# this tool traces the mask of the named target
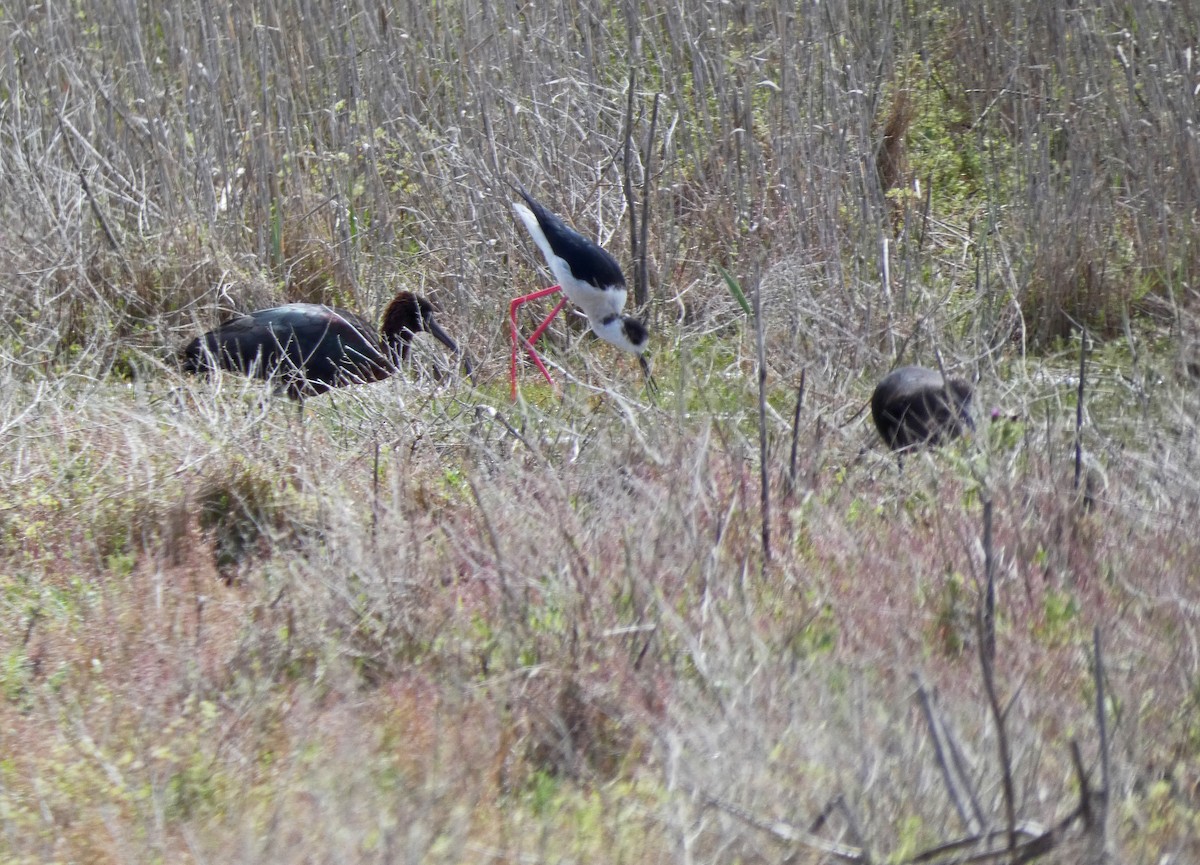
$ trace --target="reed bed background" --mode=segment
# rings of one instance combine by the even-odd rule
[[[173,2],[0,3],[0,755],[0,858],[10,862],[909,862],[952,839],[1005,835],[992,861],[1017,861],[1021,825],[1065,826],[1031,857],[1050,862],[1188,862],[1200,857],[1200,560],[1197,420],[1200,155],[1196,124],[1200,11],[1194,3],[876,2]],[[294,300],[339,303],[375,319],[398,289],[425,293],[477,363],[473,384],[424,343],[405,376],[311,400],[302,415],[253,381],[181,377],[178,349],[227,314]],[[508,402],[507,300],[548,278],[508,203],[518,182],[618,256],[652,336],[659,400],[643,392],[636,366],[566,321],[549,335],[562,398],[526,374],[520,402]],[[879,376],[906,361],[942,366],[975,382],[978,432],[967,441],[895,463],[860,412]],[[761,309],[746,315],[721,270]],[[758,405],[759,338],[767,376]],[[952,862],[967,846],[921,860]]]

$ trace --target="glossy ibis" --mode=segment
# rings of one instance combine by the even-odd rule
[[[947,380],[936,370],[919,366],[903,366],[892,371],[879,382],[871,398],[872,417],[881,436],[891,449],[903,450],[924,444],[935,444],[960,436],[965,428],[975,428],[970,415],[971,389],[966,381],[953,378]]]
[[[234,316],[184,347],[183,369],[195,373],[224,369],[267,380],[278,380],[286,394],[297,401],[349,384],[382,380],[395,372],[398,364],[408,359],[411,339],[421,331],[429,333],[458,355],[458,344],[434,321],[432,304],[424,298],[407,291],[398,293],[385,310],[380,337],[363,317],[347,310],[318,304],[294,303]]]
[[[516,400],[517,388],[516,380],[520,338],[517,323],[517,309],[524,303],[561,291],[564,297],[525,342],[529,355],[548,382],[553,381],[533,346],[568,299],[585,314],[594,334],[622,350],[637,355],[648,382],[653,386],[649,364],[644,354],[650,336],[640,320],[622,313],[628,296],[625,278],[615,258],[597,244],[578,233],[538,202],[524,188],[517,188],[523,202],[513,202],[513,208],[540,250],[558,284],[511,300],[509,313],[512,341],[512,398]]]

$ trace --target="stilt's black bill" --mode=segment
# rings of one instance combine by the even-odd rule
[[[638,360],[644,374],[647,388],[652,397],[658,396],[658,387],[652,375],[651,367],[649,361],[645,355],[639,355]]]

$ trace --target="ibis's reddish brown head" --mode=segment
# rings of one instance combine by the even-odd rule
[[[382,326],[382,336],[389,349],[402,360],[407,360],[411,341],[416,334],[422,332],[428,332],[456,354],[460,353],[458,345],[440,326],[435,320],[433,306],[427,299],[408,291],[403,291],[396,295],[385,310]]]

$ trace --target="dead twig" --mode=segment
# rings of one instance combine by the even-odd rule
[[[1098,733],[1101,776],[1101,787],[1098,797],[1099,812],[1096,816],[1096,830],[1106,846],[1108,842],[1107,827],[1108,805],[1110,801],[1111,769],[1106,717],[1106,695],[1104,684],[1105,680],[1100,629],[1097,625],[1093,632],[1094,655],[1094,667],[1096,702],[1095,704]]]
[[[1077,400],[1074,437],[1074,482],[1073,487],[1075,494],[1079,495],[1082,476],[1082,432],[1084,408],[1087,351],[1088,334],[1086,326],[1082,326],[1080,334],[1079,374],[1077,392]]]
[[[644,287],[641,283],[641,269],[636,267],[640,252],[637,209],[633,191],[632,175],[633,169],[633,130],[636,83],[636,70],[631,69],[629,78],[623,142],[623,163],[622,180],[623,190],[629,211],[631,258],[635,262],[634,279],[634,295],[635,305],[640,306],[644,300]]]
[[[799,382],[795,407],[793,415],[791,445],[789,460],[787,491],[789,495],[794,495],[797,477],[798,440],[799,434],[799,424],[805,392],[806,380],[806,369],[802,369]]]
[[[766,368],[764,328],[761,307],[761,275],[756,268],[754,276],[754,292],[753,311],[755,323],[757,348],[757,369],[761,499],[762,549],[764,566],[771,561],[770,528],[770,499],[768,457],[768,439],[766,425]]]
[[[933,745],[936,758],[941,769],[946,789],[968,832],[981,833],[987,826],[974,789],[961,770],[959,762],[947,759],[946,746],[954,751],[952,743],[943,744],[948,735],[932,704],[932,698],[917,673],[912,675],[917,681],[917,692]]]
[[[109,247],[116,254],[123,273],[129,279],[133,279],[133,272],[118,241],[93,193],[84,168],[71,144],[71,136],[61,112],[56,112],[64,147],[78,174],[81,186],[91,210],[99,225]]]
[[[981,672],[989,706],[996,726],[997,744],[1003,777],[1004,803],[1010,850],[1015,851],[1017,845],[1014,785],[1012,775],[1011,753],[1006,728],[1006,710],[1001,707],[994,676],[995,651],[995,575],[994,558],[992,550],[992,502],[989,496],[984,501],[984,517],[985,593],[978,619]]]
[[[641,233],[640,243],[638,247],[639,255],[637,259],[638,276],[635,281],[635,304],[640,309],[649,301],[649,244],[648,231],[651,194],[653,146],[661,97],[661,93],[655,93],[651,111],[649,127],[643,159],[643,175]]]
[[[989,676],[995,660],[995,565],[993,545],[993,503],[990,496],[983,501],[983,545],[985,572],[985,591],[980,614],[980,651],[985,657]]]
[[[872,860],[867,852],[862,849],[825,840],[782,821],[772,821],[764,820],[738,806],[701,791],[696,791],[696,795],[706,804],[724,812],[753,827],[763,831],[783,842],[801,845],[825,854],[841,861],[869,864]]]

